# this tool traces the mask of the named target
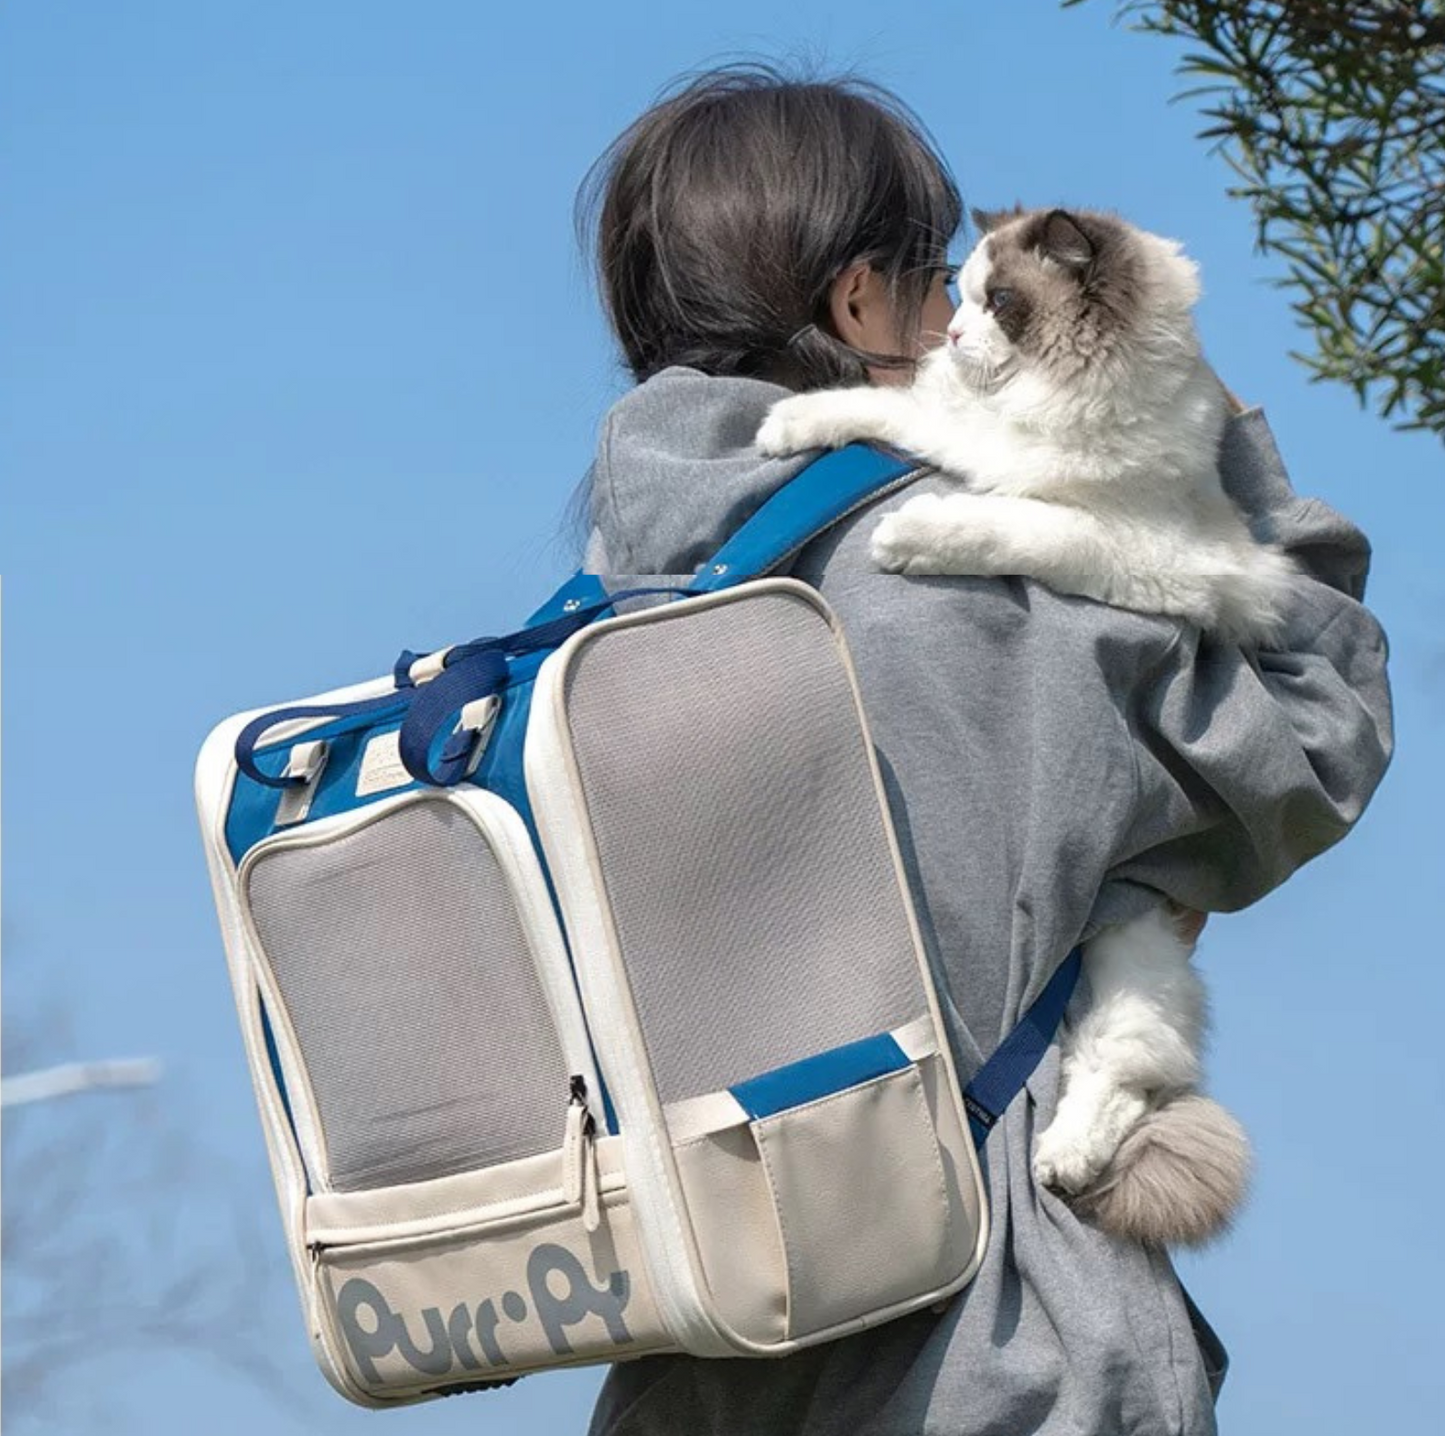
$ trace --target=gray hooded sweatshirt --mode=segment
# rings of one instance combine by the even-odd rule
[[[914,492],[943,486],[934,475],[847,520],[803,550],[790,572],[819,589],[844,623],[961,1077],[968,1079],[1083,935],[1168,897],[1198,910],[1231,911],[1252,903],[1350,830],[1384,772],[1392,745],[1383,632],[1361,603],[1370,550],[1360,531],[1328,507],[1292,493],[1261,413],[1231,420],[1220,460],[1226,484],[1264,535],[1285,546],[1307,569],[1280,649],[1254,655],[1204,639],[1188,624],[1059,595],[1028,579],[904,577],[875,570],[866,545],[879,516]],[[612,1367],[593,1417],[592,1436],[786,1436],[1202,1436],[1215,1430],[1213,1407],[1225,1354],[1180,1287],[1167,1255],[1103,1235],[1030,1179],[1031,1140],[1051,1120],[1060,1073],[1056,1045],[990,1135],[984,1155],[993,1226],[978,1277],[940,1313],[928,1310],[780,1360],[645,1358]],[[679,573],[697,568],[802,462],[761,459],[751,441],[778,387],[674,367],[632,391],[607,416],[593,473],[588,568],[618,574]]]

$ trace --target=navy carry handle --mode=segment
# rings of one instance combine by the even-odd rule
[[[436,771],[430,765],[431,747],[440,728],[471,702],[503,691],[510,678],[508,660],[555,648],[622,599],[653,594],[687,595],[689,589],[666,587],[628,589],[506,636],[481,638],[446,651],[439,674],[426,683],[414,683],[409,667],[423,655],[404,650],[394,667],[395,690],[366,699],[332,705],[294,706],[269,711],[248,722],[236,740],[235,755],[239,769],[255,781],[272,788],[286,788],[305,781],[304,777],[267,773],[257,765],[256,750],[266,732],[283,722],[300,718],[368,717],[372,721],[404,714],[399,736],[399,756],[412,779],[434,786],[448,787],[463,778],[470,759],[469,734],[457,733],[442,754]]]

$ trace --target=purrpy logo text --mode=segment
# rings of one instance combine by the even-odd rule
[[[504,1320],[519,1324],[529,1317],[528,1300],[512,1289],[500,1296],[501,1315],[490,1297],[473,1306],[461,1301],[445,1316],[439,1307],[427,1307],[411,1320],[425,1331],[425,1345],[418,1344],[406,1315],[393,1310],[385,1295],[371,1282],[357,1276],[344,1283],[337,1297],[338,1317],[343,1334],[367,1384],[382,1384],[375,1362],[396,1350],[416,1371],[441,1378],[456,1369],[477,1371],[509,1364],[498,1330]],[[602,1320],[614,1345],[632,1341],[622,1316],[632,1288],[626,1270],[613,1271],[605,1288],[594,1288],[577,1256],[558,1244],[544,1243],[532,1250],[525,1269],[531,1309],[556,1355],[565,1356],[574,1351],[565,1331],[591,1315]],[[565,1295],[556,1295],[555,1276],[565,1280]]]

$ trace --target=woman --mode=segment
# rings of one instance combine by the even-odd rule
[[[805,548],[790,571],[817,587],[840,615],[849,638],[961,1073],[975,1071],[1083,934],[1166,898],[1201,912],[1250,904],[1350,829],[1388,763],[1390,730],[1382,632],[1360,603],[1369,551],[1361,533],[1326,507],[1294,497],[1258,411],[1233,418],[1220,459],[1229,489],[1306,569],[1282,651],[1252,655],[1206,642],[1182,623],[1059,596],[1029,580],[902,578],[874,570],[866,539],[893,496]],[[906,383],[918,354],[941,335],[951,314],[945,248],[961,221],[958,191],[915,119],[888,94],[859,84],[795,84],[763,68],[706,74],[645,114],[611,148],[591,180],[601,282],[610,320],[638,386],[608,414],[591,478],[589,567],[619,573],[676,573],[699,565],[799,464],[760,458],[751,441],[768,406],[787,391],[848,382]],[[1224,1352],[1180,1287],[1166,1255],[1104,1236],[1030,1179],[1031,1138],[1051,1119],[1059,1073],[1055,1049],[993,1131],[985,1148],[993,1231],[978,1279],[949,1304],[777,1362],[655,1357],[613,1367],[593,1419],[593,1433],[785,1433],[911,1436],[1107,1436],[1211,1433]]]

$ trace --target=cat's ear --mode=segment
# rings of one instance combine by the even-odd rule
[[[1020,216],[1025,212],[1022,204],[1016,203],[1012,210],[989,211],[978,208],[972,208],[969,213],[973,223],[980,235],[985,235],[1005,223]]]
[[[1040,255],[1081,276],[1087,272],[1097,256],[1097,248],[1076,217],[1061,209],[1054,209],[1046,215],[1040,233],[1038,248]]]

